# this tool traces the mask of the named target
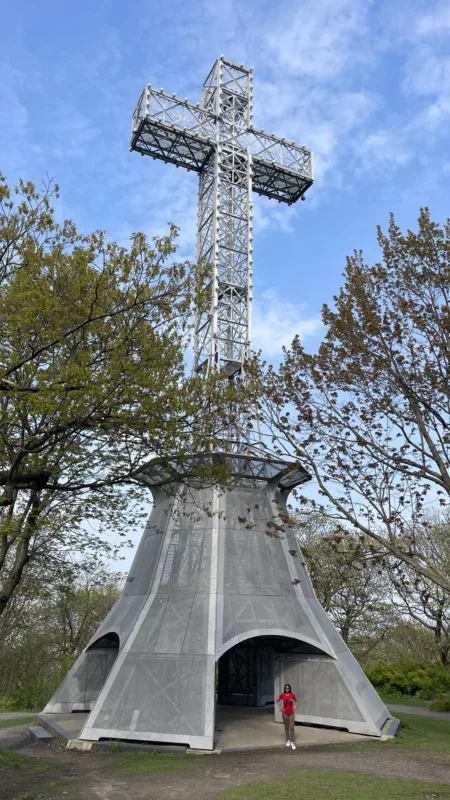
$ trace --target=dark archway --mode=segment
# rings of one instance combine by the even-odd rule
[[[276,656],[291,654],[330,656],[322,650],[308,642],[292,638],[273,635],[251,637],[234,645],[219,658],[218,665],[218,705],[262,706],[274,704],[274,667]]]
[[[93,707],[106,681],[119,652],[120,642],[118,634],[114,632],[110,632],[101,636],[89,645],[81,654],[43,711],[49,713],[89,712]]]
[[[120,646],[120,640],[118,634],[114,632],[111,632],[101,637],[94,642],[87,648],[86,652],[97,649],[114,649],[118,651]]]
[[[102,636],[91,644],[86,650],[84,654],[85,660],[85,665],[84,676],[85,680],[84,691],[84,708],[91,708],[101,691],[106,681],[119,652],[120,644],[118,633],[111,632]]]

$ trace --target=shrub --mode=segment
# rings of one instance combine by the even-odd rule
[[[429,709],[433,711],[440,712],[450,712],[450,695],[442,695],[436,699],[430,704]]]
[[[11,688],[9,692],[0,697],[0,712],[19,711],[41,711],[44,707],[58,686],[62,679],[61,675],[54,675],[47,678],[36,678],[28,677],[24,680],[18,680],[15,686]]]
[[[15,711],[15,704],[13,698],[5,695],[0,697],[0,712],[8,712]]]
[[[433,699],[440,695],[450,692],[450,670],[440,664],[431,665],[404,659],[399,659],[390,663],[382,662],[376,662],[366,667],[366,674],[376,690],[381,693],[392,697],[413,696],[423,699]]]

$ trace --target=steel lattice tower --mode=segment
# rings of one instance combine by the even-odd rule
[[[252,190],[262,195],[290,204],[303,197],[313,181],[312,153],[307,148],[253,128],[253,71],[221,58],[216,61],[203,86],[201,103],[195,105],[147,85],[141,96],[133,116],[131,149],[199,173],[198,223],[197,232],[197,262],[211,265],[211,280],[206,288],[208,295],[207,310],[196,319],[194,369],[201,374],[216,368],[232,379],[242,375],[244,363],[249,353],[251,338],[252,266],[253,235]]]

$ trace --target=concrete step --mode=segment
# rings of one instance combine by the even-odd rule
[[[396,735],[400,730],[402,726],[400,720],[394,717],[390,717],[384,724],[381,730],[381,741],[387,741],[395,738]]]
[[[71,737],[70,733],[53,719],[48,715],[40,714],[36,716],[36,720],[43,729],[53,738],[57,738],[66,746]],[[52,716],[58,716],[57,714]]]
[[[28,734],[31,740],[37,743],[43,742],[48,743],[52,741],[54,737],[46,730],[39,725],[38,726],[28,727]]]

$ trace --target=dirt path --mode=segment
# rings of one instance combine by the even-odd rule
[[[164,773],[136,774],[142,767],[145,756],[129,771],[129,759],[122,754],[86,754],[62,750],[55,744],[48,746],[32,746],[26,736],[26,727],[22,726],[0,732],[9,735],[0,737],[0,747],[12,746],[17,754],[32,756],[33,760],[26,768],[2,767],[0,777],[3,798],[19,798],[25,800],[173,800],[217,800],[218,791],[237,785],[273,778],[291,769],[310,769],[365,773],[440,783],[450,785],[450,763],[446,765],[433,760],[433,753],[419,759],[415,750],[400,747],[390,750],[386,746],[375,744],[360,750],[336,746],[299,749],[295,752],[282,750],[250,752],[217,756],[174,756],[162,766]]]
[[[389,704],[388,709],[394,713],[410,714],[432,718],[446,721],[450,721],[450,713],[442,712],[435,712],[423,707],[407,706],[399,704]]]
[[[11,719],[28,717],[32,720],[36,716],[35,712],[0,712],[0,719]]]
[[[19,726],[17,727],[12,727],[0,729],[0,749],[21,750],[30,746],[30,740],[27,733],[27,726]]]

